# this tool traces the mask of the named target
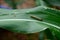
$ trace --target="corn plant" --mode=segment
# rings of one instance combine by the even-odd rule
[[[42,32],[45,33],[47,35],[47,40],[60,40],[60,10],[54,9],[54,8],[50,8],[51,7],[43,6],[43,5],[38,6],[30,9],[15,9],[15,10],[9,10],[9,9],[0,9],[0,12],[1,14],[0,14],[0,28],[2,28],[12,32],[15,32],[16,33],[30,34],[30,33]],[[35,2],[38,2],[37,4],[40,4],[41,1],[43,1],[41,0],[41,1],[39,0]],[[40,2],[39,1],[40,1]],[[51,5],[51,4],[50,4]],[[42,40],[43,40],[43,39]]]

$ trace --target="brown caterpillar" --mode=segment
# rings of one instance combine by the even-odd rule
[[[39,21],[43,21],[43,19],[33,15],[31,15],[31,19],[32,18]]]

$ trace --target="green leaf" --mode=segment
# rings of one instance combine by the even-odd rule
[[[29,19],[2,19],[2,20],[0,20],[0,26],[1,26],[1,28],[9,30],[9,31],[12,31],[12,32],[17,32],[17,33],[35,33],[35,32],[39,32],[44,30],[49,27],[47,27],[48,25],[45,25],[43,22],[39,22],[35,20],[29,20]],[[45,26],[44,26],[45,25]]]
[[[44,0],[46,4],[47,3],[49,5],[58,6],[59,8],[60,4],[60,0]]]
[[[39,6],[46,6],[45,2],[42,0],[36,0],[36,5]]]
[[[0,17],[1,21],[0,19],[0,24],[1,28],[7,29],[8,30],[14,32],[21,33],[19,32],[24,33],[32,33],[44,31],[45,29],[49,28],[53,34],[53,36],[56,36],[58,40],[59,38],[60,40],[59,35],[60,37],[60,10],[58,10],[51,8],[40,6],[37,7],[29,9],[19,9],[21,10],[18,9],[14,10],[0,9],[0,13],[1,13]],[[38,18],[42,18],[43,20],[44,21],[39,21],[32,18],[31,19],[31,15],[32,15]],[[9,14],[7,15],[2,15],[4,14]],[[17,20],[16,21],[16,19],[17,19]],[[58,30],[58,31],[57,32],[57,30]]]

